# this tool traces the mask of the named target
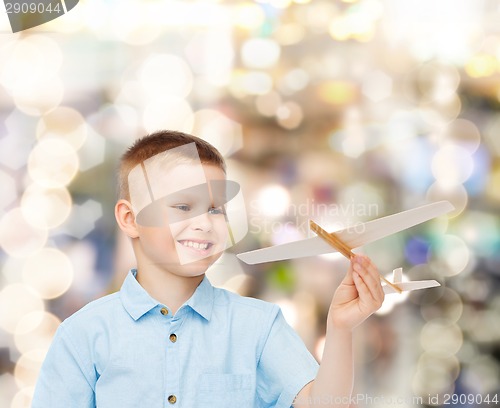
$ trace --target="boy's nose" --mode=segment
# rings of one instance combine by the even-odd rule
[[[191,228],[195,230],[199,230],[208,232],[212,230],[212,226],[213,226],[211,218],[209,213],[207,212],[192,218],[191,223]]]

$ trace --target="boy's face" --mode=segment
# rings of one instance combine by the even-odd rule
[[[224,207],[227,191],[224,171],[217,166],[208,164],[183,163],[164,171],[160,176],[168,186],[169,194],[155,201],[136,215],[138,232],[136,255],[140,263],[145,266],[155,266],[181,276],[197,276],[204,273],[208,267],[216,261],[228,245],[229,232]]]

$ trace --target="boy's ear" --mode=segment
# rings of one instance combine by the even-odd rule
[[[115,217],[119,227],[125,234],[131,238],[136,238],[139,236],[136,221],[135,215],[131,203],[128,201],[123,199],[119,199],[115,206]]]

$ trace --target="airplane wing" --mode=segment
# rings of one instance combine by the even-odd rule
[[[414,226],[447,213],[454,209],[453,205],[447,201],[440,201],[384,217],[341,230],[333,233],[351,248],[356,248]],[[236,255],[239,259],[248,264],[253,264],[318,255],[337,251],[332,247],[319,236],[315,236],[310,238],[247,252]]]
[[[304,239],[283,244],[242,253],[236,255],[239,259],[248,264],[256,264],[281,260],[298,258],[323,254],[327,253],[338,252],[318,235],[313,237]]]
[[[440,283],[434,280],[424,280],[420,281],[411,281],[407,282],[397,283],[397,286],[403,291],[410,291],[428,288],[434,287],[441,286]],[[399,293],[395,289],[388,285],[383,285],[383,289],[385,294]]]

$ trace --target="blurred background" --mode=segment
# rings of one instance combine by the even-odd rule
[[[85,0],[62,17],[35,28],[12,35],[6,13],[0,15],[0,407],[29,407],[37,373],[58,324],[89,301],[119,289],[127,270],[134,265],[130,244],[117,230],[112,209],[116,198],[115,171],[119,157],[136,138],[163,127],[193,133],[213,143],[228,160],[228,177],[242,184],[250,231],[244,240],[229,250],[207,274],[214,285],[279,304],[312,353],[320,362],[328,307],[333,294],[348,266],[338,254],[251,266],[240,263],[234,253],[308,237],[308,219],[314,219],[330,231],[435,201],[448,199],[455,207],[455,212],[363,247],[384,274],[400,266],[409,279],[437,279],[443,286],[407,295],[388,295],[381,310],[355,331],[358,406],[403,407],[440,406],[448,394],[464,395],[448,400],[448,405],[459,407],[494,406],[500,397],[500,115],[500,2],[490,0],[273,0],[251,1]]]

